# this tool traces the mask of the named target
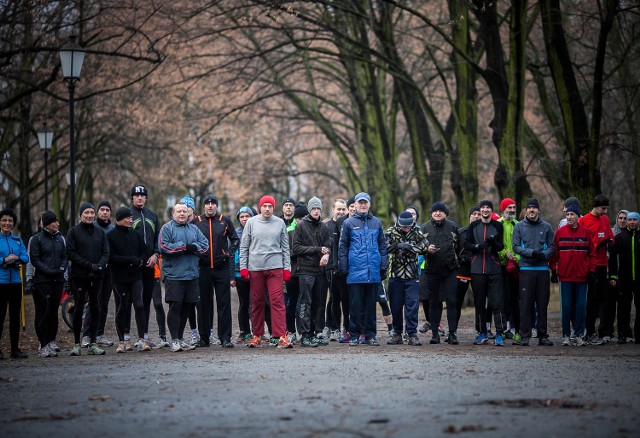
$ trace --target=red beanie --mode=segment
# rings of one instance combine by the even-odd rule
[[[259,205],[259,209],[261,209],[262,205],[266,203],[270,203],[274,208],[276,205],[275,199],[272,196],[266,195],[261,198],[260,197]]]
[[[503,211],[504,212],[509,205],[516,204],[516,203],[513,199],[509,198],[506,198],[501,201],[500,206],[501,211]]]

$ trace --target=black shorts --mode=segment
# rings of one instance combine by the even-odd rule
[[[200,301],[199,292],[199,287],[198,278],[190,280],[177,280],[165,279],[165,302],[169,303],[172,302],[179,302],[196,303]]]

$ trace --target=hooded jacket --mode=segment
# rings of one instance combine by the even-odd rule
[[[340,271],[347,276],[347,284],[364,283],[381,283],[381,272],[387,272],[388,266],[387,245],[381,221],[369,213],[363,214],[357,213],[344,221],[341,229],[338,258]]]

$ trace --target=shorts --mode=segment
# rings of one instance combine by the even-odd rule
[[[165,302],[169,303],[172,302],[179,302],[196,303],[200,301],[199,292],[199,287],[198,278],[190,280],[177,280],[165,279]]]

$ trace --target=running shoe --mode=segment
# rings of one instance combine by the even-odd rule
[[[126,351],[133,351],[133,349],[134,349],[130,339],[126,339],[124,342]]]
[[[81,343],[81,347],[83,348],[87,348],[91,342],[90,341],[90,337],[88,336],[84,336],[82,339]]]
[[[349,332],[345,332],[343,336],[339,339],[339,343],[350,343],[351,338]],[[357,345],[357,342],[356,343]]]
[[[330,335],[329,340],[332,341],[339,341],[340,337],[340,330],[333,330]]]
[[[251,348],[255,348],[260,347],[262,340],[261,342],[261,337],[257,336],[253,336],[251,340],[248,342],[247,347]]]
[[[56,352],[60,352],[61,350],[59,346],[57,344],[55,340],[53,340],[48,344],[50,348]]]
[[[504,343],[502,334],[498,333],[496,333],[494,340],[494,345],[497,346],[504,346]]]
[[[70,351],[70,356],[80,356],[81,354],[81,344],[74,344]]]
[[[486,334],[480,333],[476,338],[474,342],[474,345],[484,345],[488,344],[488,338]]]
[[[109,340],[106,336],[102,335],[103,336],[98,336],[96,339],[96,343],[100,346],[113,346],[113,341]]]
[[[285,334],[279,338],[276,348],[280,349],[293,348],[293,344],[289,341],[287,334]]]
[[[105,350],[104,350],[97,345],[97,343],[91,343],[88,348],[88,350],[87,354],[90,355],[103,355],[105,354]]]
[[[420,346],[422,345],[420,339],[415,335],[411,336],[410,336],[408,341],[408,345],[416,346]]]
[[[562,346],[571,346],[572,342],[571,343],[571,338],[568,336],[564,336],[562,342]]]
[[[118,342],[118,345],[116,349],[116,353],[124,353],[126,352],[126,348],[125,347],[124,342]]]
[[[143,339],[139,339],[137,343],[137,351],[140,352],[151,351],[151,347],[147,341]]]
[[[179,340],[173,340],[171,341],[171,345],[170,347],[172,352],[178,352],[183,351],[183,349]]]
[[[431,326],[429,322],[425,322],[419,329],[420,334],[421,333],[425,333],[428,332],[431,328]]]
[[[38,353],[39,357],[44,358],[57,356],[57,352],[56,354],[55,351],[51,351],[49,345],[45,345],[45,346],[40,348]]]
[[[180,346],[184,351],[188,351],[196,349],[196,346],[185,342],[183,339],[179,340]]]
[[[401,345],[403,344],[403,340],[401,335],[394,334],[388,342],[387,340],[387,344],[390,345]]]

